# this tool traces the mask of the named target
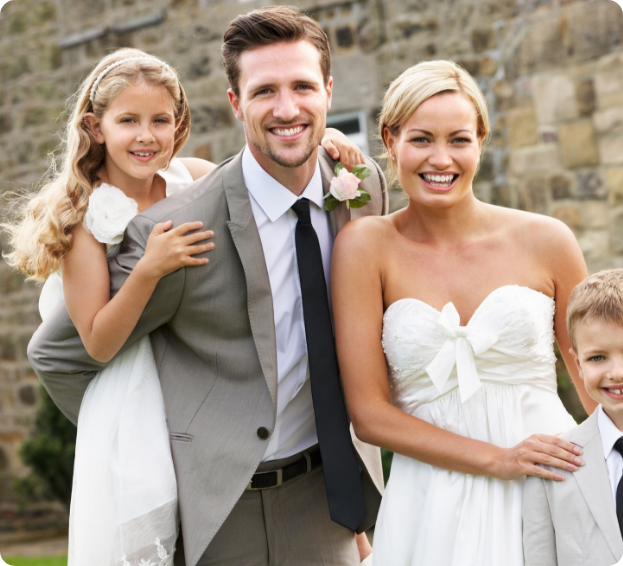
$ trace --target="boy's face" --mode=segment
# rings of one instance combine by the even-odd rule
[[[570,349],[572,353],[588,394],[596,401],[601,403],[606,413],[618,428],[623,430],[623,324],[595,319],[587,319],[577,324],[575,331],[576,350]]]

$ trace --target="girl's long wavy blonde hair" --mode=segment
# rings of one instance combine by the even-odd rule
[[[141,84],[164,87],[170,95],[174,106],[176,125],[172,156],[176,155],[190,135],[190,111],[184,91],[174,70],[162,61],[137,49],[124,48],[104,57],[92,71],[72,98],[70,116],[62,143],[40,190],[18,200],[16,217],[2,225],[8,235],[12,251],[3,256],[7,263],[23,272],[30,280],[42,281],[59,269],[61,260],[71,247],[71,231],[83,220],[93,188],[98,182],[98,172],[105,162],[105,146],[97,143],[84,121],[85,114],[92,112],[98,118],[102,117],[116,96],[126,87]],[[151,57],[125,62],[106,73],[97,87],[92,103],[90,97],[92,86],[103,70],[118,61],[135,57]],[[167,161],[162,168],[169,166]]]

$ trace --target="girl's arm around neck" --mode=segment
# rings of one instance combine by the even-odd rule
[[[157,224],[150,236],[145,253],[116,295],[110,300],[110,281],[104,245],[100,243],[79,224],[72,232],[72,247],[63,259],[62,267],[64,296],[68,312],[78,331],[86,349],[90,356],[100,362],[107,362],[120,350],[136,325],[159,280],[165,275],[183,266],[201,266],[208,262],[207,258],[197,258],[192,256],[211,250],[214,246],[210,243],[198,244],[212,236],[211,232],[186,233],[201,228],[201,222],[187,223],[170,230],[170,223]]]
[[[364,442],[379,446],[435,466],[468,474],[490,476],[508,480],[527,475],[537,475],[551,479],[562,479],[558,474],[535,465],[537,461],[567,470],[579,452],[573,445],[557,437],[535,435],[512,448],[504,448],[455,434],[406,413],[391,404],[386,363],[381,341],[384,306],[383,299],[384,274],[383,269],[383,250],[392,244],[390,222],[382,218],[365,218],[348,223],[340,232],[334,247],[332,265],[332,294],[337,346],[342,380],[349,413],[357,436]]]

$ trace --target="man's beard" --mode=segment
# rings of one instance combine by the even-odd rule
[[[300,157],[292,158],[285,157],[278,152],[274,150],[268,140],[265,137],[260,140],[256,139],[249,135],[248,138],[255,148],[267,157],[282,167],[291,168],[299,167],[308,161],[308,160],[319,145],[320,140],[316,140],[314,135],[310,136],[307,146],[303,149],[303,153]],[[311,123],[306,126],[312,130],[312,134],[316,131],[313,124]],[[269,132],[267,135],[271,135]]]

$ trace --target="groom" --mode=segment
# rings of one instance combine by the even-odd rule
[[[267,7],[236,18],[224,34],[223,61],[230,84],[229,99],[236,118],[244,123],[247,146],[240,154],[220,165],[212,174],[138,215],[128,228],[121,253],[110,265],[112,293],[117,292],[142,254],[153,225],[170,218],[175,225],[198,219],[215,232],[215,248],[206,267],[182,268],[161,280],[126,347],[150,332],[165,401],[178,484],[185,561],[186,565],[353,565],[360,562],[354,535],[375,523],[382,487],[379,451],[350,437],[335,357],[327,289],[333,240],[338,230],[353,217],[387,212],[387,196],[382,171],[370,160],[372,175],[362,183],[372,199],[364,208],[348,209],[343,202],[331,213],[324,212],[322,196],[327,192],[335,164],[319,146],[331,100],[330,54],[326,36],[318,24],[291,7]],[[88,357],[63,307],[40,327],[29,346],[29,359],[57,405],[75,422],[86,385],[102,366]]]

